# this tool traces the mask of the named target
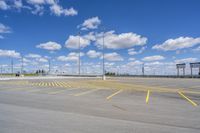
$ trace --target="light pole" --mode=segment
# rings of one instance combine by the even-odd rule
[[[3,77],[2,73],[3,71],[3,66],[1,64],[1,77]]]
[[[22,69],[24,69],[24,65],[23,56],[21,58],[21,73],[22,75],[24,70]]]
[[[51,64],[50,59],[48,60],[49,66],[49,73],[48,71],[49,75],[51,71]]]
[[[78,64],[79,68],[78,66],[78,73],[80,77],[80,55],[81,57],[80,53],[81,51],[80,50],[80,44],[81,46],[80,42],[81,44],[80,40],[81,42],[80,38],[80,34],[81,34],[79,31],[79,46],[78,44],[79,48],[79,57]]]
[[[105,65],[104,61],[105,63],[104,52],[104,42],[105,42],[104,38],[104,34],[105,28],[103,28],[103,44],[102,55],[103,53],[102,57],[103,55],[102,59],[103,57],[102,62],[102,70],[103,68],[102,79],[105,80],[106,80],[105,71]]]
[[[144,70],[145,72],[144,68],[144,64],[143,62],[142,69],[142,73],[144,77]]]
[[[11,56],[11,73],[13,77],[13,58]]]

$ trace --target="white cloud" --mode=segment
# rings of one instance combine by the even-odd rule
[[[87,53],[87,55],[91,58],[96,58],[101,56],[103,54],[100,52],[98,52],[94,50],[89,50]]]
[[[83,22],[84,23],[77,27],[81,27],[81,30],[95,29],[97,29],[100,24],[101,24],[101,20],[97,17],[94,17],[87,19]]]
[[[195,58],[186,58],[182,59],[179,59],[175,60],[175,63],[190,63],[195,62],[199,59]]]
[[[91,41],[89,38],[82,36],[77,36],[70,35],[68,39],[66,40],[65,45],[66,48],[77,49],[79,48],[79,37],[80,37],[80,47],[83,48],[89,45],[90,45]]]
[[[35,9],[31,11],[33,15],[34,14],[37,15],[37,14],[40,15],[40,16],[44,14],[44,7],[39,5],[34,5]]]
[[[130,62],[126,65],[130,66],[134,66],[141,65],[144,63],[138,60],[136,60],[131,62]]]
[[[4,10],[13,9],[22,9],[20,8],[28,9],[33,14],[43,15],[46,7],[47,8],[48,7],[50,9],[51,13],[56,15],[57,16],[62,16],[60,15],[69,16],[74,16],[78,14],[78,11],[73,8],[74,7],[68,8],[64,8],[60,5],[59,4],[59,0],[26,0],[26,4],[23,5],[22,0],[15,0],[11,1],[7,3],[4,1],[0,0],[0,9]],[[7,4],[9,3],[9,5]]]
[[[0,23],[0,33],[11,33],[11,28],[7,26],[3,25],[5,24]]]
[[[57,16],[65,15],[66,16],[74,16],[78,14],[78,11],[77,11],[72,7],[68,9],[63,9],[63,7],[57,4],[53,4],[50,8],[51,12]]]
[[[128,49],[128,54],[130,55],[134,55],[143,53],[146,48],[147,47],[142,47],[139,51],[135,51],[135,49],[134,48]]]
[[[1,0],[0,3],[0,9],[4,10],[8,10],[10,8],[9,5],[8,6],[6,2]]]
[[[33,4],[45,4],[45,0],[27,0],[28,3]]]
[[[4,50],[0,49],[0,57],[7,57],[20,58],[20,53],[19,53],[14,50]]]
[[[41,57],[42,58],[37,58],[36,61],[44,63],[48,62],[48,59]]]
[[[135,46],[142,46],[146,44],[147,42],[147,38],[145,37],[140,36],[142,35],[138,35],[136,34],[131,32],[127,33],[115,34],[115,31],[109,31],[104,34],[105,37],[104,38],[105,42],[104,40],[104,46],[109,49],[120,49],[129,48]],[[103,43],[102,39],[103,33],[99,33],[101,34],[98,34],[98,38],[96,42],[97,46],[102,47]]]
[[[78,14],[78,11],[76,10],[72,7],[68,9],[64,9],[64,11],[63,11],[65,16],[74,16]]]
[[[15,0],[14,3],[15,8],[19,9],[23,7],[23,5],[22,0]]]
[[[105,59],[109,61],[123,61],[124,60],[118,53],[114,52],[112,53],[106,53],[104,56]]]
[[[42,43],[40,44],[35,47],[39,48],[51,51],[60,50],[61,49],[61,45],[55,42],[49,41],[50,42]]]
[[[151,56],[145,57],[141,60],[146,61],[155,61],[164,60],[165,58],[163,56],[159,55],[153,55],[155,56]]]
[[[72,61],[77,62],[79,58],[79,53],[72,52],[70,53],[66,56],[61,56],[57,57],[57,60],[60,61]],[[80,57],[84,56],[84,53],[81,52],[80,56],[82,56]]]
[[[132,57],[127,60],[131,61],[135,61],[136,59]]]
[[[169,39],[164,42],[165,43],[159,44],[158,44],[152,47],[152,49],[154,49],[166,51],[176,50],[185,48],[189,48],[194,46],[198,44],[200,44],[200,36],[199,38],[185,37],[178,37],[180,38],[173,39]]]
[[[41,55],[35,54],[29,53],[31,54],[26,55],[27,58],[41,58]]]

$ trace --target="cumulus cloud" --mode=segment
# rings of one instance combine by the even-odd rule
[[[131,57],[127,60],[131,61],[135,61],[136,59],[132,57]]]
[[[50,8],[51,12],[57,16],[65,15],[66,16],[74,16],[78,14],[78,11],[77,11],[72,7],[68,9],[63,9],[63,7],[57,4],[53,4]]]
[[[163,56],[159,55],[156,55],[152,56],[148,56],[143,58],[142,60],[145,61],[155,61],[164,60],[165,58]]]
[[[126,64],[129,66],[133,66],[142,65],[144,63],[138,60],[136,60],[128,63]]]
[[[182,58],[184,59],[179,59],[175,60],[175,63],[190,63],[198,61],[198,59],[196,58]]]
[[[28,58],[41,58],[41,55],[31,53],[25,56]]]
[[[51,13],[57,16],[62,16],[60,15],[67,16],[74,16],[78,14],[78,11],[73,8],[74,7],[68,8],[64,8],[59,4],[59,0],[26,0],[26,4],[24,3],[23,5],[22,0],[14,0],[9,2],[9,4],[8,4],[4,1],[1,0],[0,3],[0,9],[4,10],[13,9],[22,9],[20,8],[28,9],[33,14],[43,15],[46,7],[50,7],[49,8],[51,12]]]
[[[101,24],[101,20],[97,17],[94,17],[87,19],[80,25],[77,27],[81,27],[81,30],[95,29],[97,29],[100,24]]]
[[[104,34],[104,46],[109,49],[121,49],[128,48],[136,46],[142,46],[146,44],[147,42],[147,38],[145,37],[140,36],[142,35],[138,35],[136,34],[131,32],[127,33],[115,34],[115,31],[109,31]],[[102,47],[103,43],[102,39],[103,33],[99,33],[101,34],[98,34],[98,38],[96,42],[96,43],[98,47]]]
[[[74,49],[78,49],[79,47],[79,38],[80,40],[80,47],[83,48],[89,45],[90,45],[91,41],[91,38],[89,38],[89,35],[81,36],[76,36],[70,35],[68,39],[66,40],[65,45],[66,48]]]
[[[14,3],[14,7],[18,9],[23,8],[23,5],[22,0],[15,0]]]
[[[46,50],[53,51],[60,50],[61,49],[61,45],[55,42],[49,41],[50,42],[42,43],[36,46],[38,48],[45,49]]]
[[[8,10],[10,7],[5,1],[1,0],[0,1],[0,9],[3,10]]]
[[[111,53],[106,53],[104,56],[105,59],[109,61],[122,61],[125,60],[121,57],[122,56],[115,52]]]
[[[36,61],[44,63],[48,62],[48,59],[42,57],[40,58],[36,58]]]
[[[200,38],[184,37],[178,37],[180,38],[173,39],[169,39],[165,41],[165,42],[161,44],[157,44],[152,47],[152,49],[162,50],[165,51],[169,51],[181,49],[188,48],[192,47],[198,44],[200,44]]]
[[[130,55],[134,55],[143,53],[146,48],[147,47],[142,47],[139,51],[135,51],[135,49],[134,48],[128,49],[128,54]]]
[[[79,58],[79,53],[73,52],[70,53],[66,56],[61,56],[57,57],[57,60],[60,61],[70,61],[77,62]],[[81,52],[80,56],[84,56],[84,53]]]
[[[98,52],[94,50],[89,50],[87,53],[87,55],[91,58],[97,58],[101,56],[103,54],[100,52]]]
[[[20,58],[20,53],[15,51],[16,50],[4,50],[0,49],[0,57],[9,57],[16,58]]]
[[[11,28],[7,26],[3,25],[5,24],[0,23],[0,33],[11,33]]]
[[[39,5],[34,5],[35,9],[31,11],[33,15],[34,14],[37,15],[37,14],[40,15],[40,16],[44,14],[44,7]]]

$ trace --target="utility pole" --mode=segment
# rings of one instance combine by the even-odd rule
[[[80,77],[80,60],[81,54],[80,56],[81,52],[80,54],[81,51],[80,49],[81,43],[81,42],[80,38],[81,40],[80,35],[81,33],[79,31],[79,54],[78,67],[78,73]]]
[[[102,65],[103,72],[102,75],[102,79],[105,80],[106,80],[105,71],[105,65],[104,61],[105,63],[104,52],[104,42],[105,42],[104,38],[104,34],[105,28],[103,28],[103,46],[102,53],[103,55],[102,59],[103,57],[102,62],[103,60]]]
[[[142,69],[142,73],[144,77],[144,64],[143,62]]]
[[[11,73],[13,76],[13,58],[11,56]]]
[[[48,73],[52,72],[51,71],[51,63],[49,58],[48,62],[49,64],[49,72]]]
[[[23,74],[24,70],[24,60],[22,55],[21,60],[21,74]]]
[[[1,77],[3,77],[2,73],[3,71],[3,66],[1,64]]]

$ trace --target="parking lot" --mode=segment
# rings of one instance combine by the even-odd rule
[[[48,133],[53,133],[57,132],[61,133],[65,132],[82,133],[92,133],[96,132],[101,133],[107,132],[124,133],[134,132],[138,133],[153,132],[151,133],[163,132],[170,133],[168,132],[197,133],[200,131],[200,115],[199,111],[200,95],[200,84],[199,79],[183,79],[161,78],[129,78],[122,77],[118,78],[109,78],[105,81],[103,81],[99,78],[78,78],[33,79],[0,81],[0,133],[20,133],[24,132],[35,133],[39,132]]]

